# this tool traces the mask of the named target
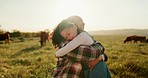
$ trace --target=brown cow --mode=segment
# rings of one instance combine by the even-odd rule
[[[41,46],[42,46],[46,44],[46,40],[48,40],[49,34],[48,33],[43,31],[43,32],[40,33],[40,42]]]
[[[124,43],[131,42],[132,40],[132,36],[128,36],[124,41]]]
[[[144,36],[140,36],[132,35],[134,36],[129,36],[125,39],[127,40],[124,40],[124,43],[131,42],[137,43],[138,41],[142,43],[145,43],[146,41],[146,37]]]
[[[0,41],[5,41],[5,44],[10,42],[10,36],[9,32],[5,32],[7,33],[0,34]]]

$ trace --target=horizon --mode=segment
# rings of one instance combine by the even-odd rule
[[[105,31],[117,31],[128,30],[148,30],[148,29],[140,29],[131,28],[127,29],[112,29],[100,30],[90,30],[86,32],[92,32]],[[53,32],[47,29],[44,30],[36,31],[26,31],[14,30],[16,31],[28,33],[34,33],[43,31],[51,33],[49,32]],[[15,32],[13,30],[11,31],[3,31],[6,32]],[[133,31],[131,31],[131,32],[132,32]]]
[[[0,0],[0,13],[1,11],[0,18],[0,29],[2,29],[6,31],[18,30],[24,32],[34,32],[43,31],[47,29],[52,30],[59,22],[68,17],[73,15],[77,15],[81,17],[83,20],[85,24],[85,30],[88,31],[92,31],[109,30],[128,29],[148,29],[148,24],[147,19],[148,21],[148,14],[147,16],[148,10],[148,1],[146,0],[102,0],[74,0],[34,0],[10,0],[12,1],[4,0]]]

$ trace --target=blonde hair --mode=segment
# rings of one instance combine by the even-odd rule
[[[81,17],[76,15],[72,16],[71,16],[67,18],[68,21],[73,23],[77,26],[79,30],[84,31],[84,23]]]

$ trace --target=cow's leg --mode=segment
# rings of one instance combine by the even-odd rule
[[[5,44],[9,43],[8,42],[7,38],[5,41]]]
[[[8,45],[10,41],[8,38],[7,41]]]
[[[43,42],[43,45],[47,44],[46,43],[46,38]]]
[[[43,46],[43,41],[40,41],[41,46]]]

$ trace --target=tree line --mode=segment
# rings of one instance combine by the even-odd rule
[[[22,32],[18,30],[13,30],[12,32],[6,31],[2,30],[4,29],[0,29],[0,34],[7,32],[9,32],[11,38],[12,37],[26,37],[24,38],[33,37],[39,37],[39,33],[41,32]]]

